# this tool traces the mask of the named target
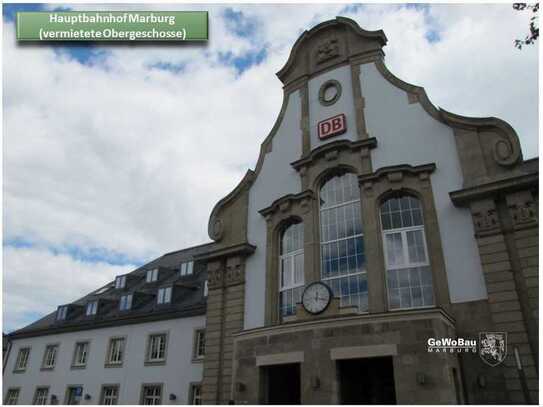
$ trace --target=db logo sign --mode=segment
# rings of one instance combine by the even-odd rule
[[[318,130],[318,136],[321,140],[325,139],[342,134],[346,131],[346,119],[344,114],[340,114],[319,122],[317,126]]]

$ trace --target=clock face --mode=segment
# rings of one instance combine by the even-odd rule
[[[327,285],[321,282],[315,282],[306,287],[303,294],[302,298],[302,302],[304,307],[306,311],[312,314],[318,314],[322,312],[326,309],[329,304],[331,300],[331,291]]]

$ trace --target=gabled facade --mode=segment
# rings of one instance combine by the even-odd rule
[[[284,86],[283,106],[275,125],[263,143],[255,170],[249,171],[239,185],[215,206],[209,221],[209,234],[217,246],[202,257],[207,263],[209,283],[206,362],[204,367],[203,400],[207,403],[251,403],[279,402],[319,404],[343,403],[537,403],[538,182],[537,160],[524,161],[516,132],[500,118],[465,118],[433,106],[422,88],[401,81],[385,67],[383,48],[388,40],[382,31],[364,31],[352,20],[339,17],[303,32],[278,76]],[[479,338],[480,332],[508,332],[508,354],[498,367],[490,367],[475,353],[429,353],[428,338]],[[326,296],[326,288],[315,289],[315,301],[302,295],[316,281],[332,289],[332,299],[321,313],[307,312]],[[522,370],[518,370],[515,355],[520,359]]]
[[[283,403],[326,404],[347,403],[458,404],[538,403],[538,159],[524,161],[517,136],[510,125],[497,118],[466,118],[434,107],[422,88],[403,82],[386,69],[383,49],[388,40],[382,31],[365,31],[350,19],[339,17],[303,32],[278,76],[284,86],[283,104],[277,121],[262,144],[256,168],[247,172],[237,187],[214,207],[207,226],[212,243],[166,255],[73,303],[65,305],[41,320],[9,335],[11,349],[4,363],[4,403],[67,403],[170,404]],[[467,345],[439,352],[434,340],[465,338]],[[480,358],[482,338],[492,351]]]

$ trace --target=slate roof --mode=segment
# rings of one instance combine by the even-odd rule
[[[203,291],[207,275],[205,263],[195,260],[192,275],[181,276],[179,269],[182,262],[193,261],[194,256],[203,254],[211,250],[216,246],[213,242],[173,252],[167,253],[127,274],[126,285],[124,289],[116,289],[114,280],[81,298],[68,304],[59,305],[70,305],[77,310],[72,317],[62,321],[57,321],[56,317],[57,309],[44,317],[20,329],[7,334],[10,339],[45,335],[137,323],[205,314],[206,306],[206,298]],[[165,286],[172,286],[172,301],[168,304],[158,305],[156,298],[158,289]],[[122,295],[133,293],[132,310],[124,311],[119,311],[119,301]],[[90,316],[85,316],[86,303],[93,300],[100,300],[98,315]],[[158,281],[146,284],[146,276],[147,270],[159,268]]]

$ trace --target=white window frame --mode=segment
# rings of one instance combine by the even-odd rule
[[[46,405],[47,403],[48,398],[49,394],[49,387],[43,386],[38,386],[35,390],[32,404],[35,405]]]
[[[201,360],[205,358],[205,348],[206,336],[206,332],[204,328],[200,329],[196,329],[194,334],[193,357],[194,360]],[[203,351],[202,349],[203,346]]]
[[[79,341],[81,342],[76,342],[74,350],[74,355],[72,365],[74,367],[85,367],[87,363],[89,354],[90,342],[88,341]],[[84,360],[81,363],[82,355]]]
[[[58,307],[56,316],[56,320],[65,320],[67,316],[68,306],[64,305]]]
[[[190,396],[189,405],[201,405],[202,403],[201,383],[191,383],[190,386],[190,393],[189,391]]]
[[[119,302],[119,310],[122,311],[127,311],[131,309],[132,308],[133,294],[127,294],[122,296],[121,295]]]
[[[42,363],[42,369],[52,369],[55,367],[58,353],[59,345],[57,344],[48,344],[45,348],[44,355]]]
[[[30,358],[30,354],[31,348],[29,347],[24,347],[19,349],[16,360],[14,370],[17,371],[22,371],[26,370]]]
[[[5,400],[4,401],[5,405],[15,405],[17,404],[20,393],[20,388],[9,388],[7,391]]]
[[[115,280],[115,289],[121,289],[125,288],[126,284],[126,275],[120,275],[122,276],[117,276]]]
[[[181,276],[192,275],[193,273],[194,261],[185,261],[187,262],[182,262],[180,266],[180,274]]]
[[[142,384],[142,389],[141,404],[146,405],[158,405],[162,404],[162,394],[163,390],[162,388],[162,384]],[[146,390],[149,388],[153,388],[154,390],[158,389],[158,396],[157,394],[153,394],[149,396],[146,395]],[[148,397],[154,402],[150,403],[146,403],[146,398]]]
[[[106,365],[122,365],[124,358],[124,354],[126,339],[125,337],[113,337],[115,338],[110,338],[109,343],[108,349],[107,360]]]
[[[159,362],[165,362],[167,355],[167,351],[168,333],[155,333],[149,335],[148,340],[147,352],[146,357],[146,362],[154,363]],[[157,355],[152,355],[157,351]]]
[[[103,405],[117,405],[119,400],[119,394],[120,386],[116,384],[114,385],[103,385],[102,388],[100,400],[100,404]],[[108,393],[108,391],[110,391],[113,390],[113,392]]]
[[[86,316],[92,316],[97,314],[98,304],[98,300],[94,300],[89,302],[86,304],[86,312],[85,310]]]
[[[146,275],[146,282],[149,283],[156,282],[158,279],[158,268],[153,269],[147,270]]]
[[[157,298],[157,304],[167,304],[171,303],[173,290],[172,286],[167,286],[169,287],[162,287],[158,289]]]
[[[397,270],[409,268],[429,266],[430,265],[429,260],[425,234],[424,225],[416,225],[418,226],[413,226],[401,228],[383,230],[383,244],[385,257],[385,261],[387,270]],[[409,259],[409,250],[407,236],[407,232],[421,231],[422,233],[424,252],[426,261],[422,262],[411,262]],[[404,261],[403,263],[393,265],[389,264],[387,240],[387,235],[393,235],[399,233],[401,237],[403,257]]]

